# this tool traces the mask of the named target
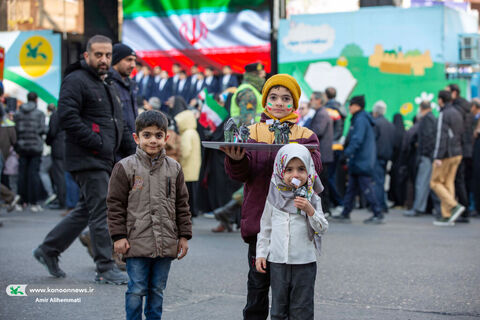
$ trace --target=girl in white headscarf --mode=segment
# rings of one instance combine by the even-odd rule
[[[276,155],[268,196],[261,220],[260,232],[257,236],[256,259],[256,270],[262,273],[270,272],[270,280],[272,291],[271,319],[287,319],[294,314],[297,319],[314,319],[313,313],[314,289],[316,273],[316,250],[320,253],[321,235],[328,229],[328,223],[323,214],[320,198],[317,194],[322,191],[323,187],[317,175],[311,155],[307,148],[299,144],[288,144],[281,148]],[[302,197],[295,195],[295,191],[302,186],[306,191]]]

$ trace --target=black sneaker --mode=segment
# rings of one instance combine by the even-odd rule
[[[113,284],[118,285],[127,284],[128,282],[128,277],[125,273],[121,272],[115,265],[115,267],[107,271],[103,272],[97,272],[95,279],[95,282],[102,284]]]
[[[33,254],[34,258],[46,267],[49,273],[53,276],[58,278],[65,277],[66,275],[64,271],[60,269],[60,268],[58,264],[58,256],[50,256],[46,255],[44,251],[39,247],[37,247],[33,252]]]
[[[455,223],[468,223],[470,222],[468,217],[461,216],[455,220]]]
[[[375,216],[373,216],[369,218],[364,220],[363,223],[368,224],[383,224],[384,222],[384,221],[383,217]]]
[[[350,217],[346,216],[342,214],[338,216],[333,216],[331,217],[331,221],[345,223],[349,223],[351,222]]]
[[[455,222],[465,210],[465,207],[459,204],[458,205],[454,207],[451,211],[451,216],[449,220],[449,222]]]

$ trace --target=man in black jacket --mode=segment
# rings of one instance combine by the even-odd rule
[[[438,103],[441,109],[437,124],[435,147],[433,155],[434,162],[430,184],[431,188],[440,199],[441,203],[441,213],[442,217],[433,223],[437,226],[453,226],[455,221],[465,209],[455,198],[455,178],[457,170],[462,158],[462,138],[464,127],[462,116],[451,103],[451,93],[445,90],[441,90],[438,95]]]
[[[136,55],[134,51],[128,46],[122,43],[118,43],[113,46],[112,61],[112,75],[113,81],[118,93],[122,104],[123,116],[128,128],[131,133],[135,132],[135,120],[138,115],[136,100],[137,89],[135,81],[129,77],[135,67]]]
[[[18,192],[24,202],[31,205],[30,209],[34,212],[42,211],[42,208],[37,203],[40,199],[40,191],[42,187],[39,173],[44,141],[42,135],[46,133],[45,116],[41,111],[37,109],[37,95],[34,91],[27,94],[28,103],[21,105],[19,112],[15,114],[14,119],[16,126],[17,141],[14,148],[19,157],[19,163]]]
[[[416,216],[425,213],[430,192],[430,183],[432,168],[432,158],[435,145],[437,120],[431,111],[431,103],[428,101],[423,101],[420,105],[420,118],[416,135],[417,149],[418,157],[415,184],[415,194],[413,208],[403,214],[406,216]]]
[[[457,170],[455,181],[455,187],[456,195],[460,204],[461,204],[466,208],[461,217],[459,217],[455,222],[469,222],[468,218],[469,198],[468,196],[469,190],[467,181],[472,177],[473,134],[473,117],[470,111],[471,105],[467,100],[460,96],[460,87],[456,84],[450,84],[444,89],[451,92],[452,98],[452,104],[462,116],[464,124],[462,139],[462,160]]]
[[[115,155],[118,150],[127,155],[135,152],[135,144],[123,119],[121,102],[111,81],[107,76],[110,67],[112,55],[112,44],[109,38],[97,35],[91,38],[87,44],[87,51],[83,54],[84,59],[68,67],[60,91],[58,107],[61,124],[66,133],[65,168],[72,174],[80,189],[80,198],[75,209],[60,222],[46,237],[43,242],[34,252],[34,256],[38,261],[46,266],[51,275],[64,278],[65,274],[58,266],[58,256],[69,247],[87,225],[89,226],[93,251],[97,272],[95,280],[100,283],[126,284],[128,280],[127,276],[118,270],[112,259],[112,245],[106,222],[106,200],[109,178],[115,159]]]
[[[375,192],[379,203],[383,212],[388,212],[388,208],[386,202],[386,195],[384,186],[385,182],[386,170],[387,162],[392,160],[395,134],[395,126],[384,117],[387,107],[385,101],[379,100],[374,105],[372,114],[375,121],[375,135],[377,154],[374,176],[375,184]]]

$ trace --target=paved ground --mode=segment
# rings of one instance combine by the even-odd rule
[[[453,228],[440,228],[432,226],[432,217],[405,218],[396,210],[387,215],[387,224],[380,226],[365,226],[360,221],[368,216],[366,212],[358,211],[353,213],[353,224],[331,224],[323,242],[323,255],[319,259],[315,298],[315,319],[429,319],[480,319],[480,219],[476,218],[468,225],[458,225]],[[33,258],[31,252],[60,218],[58,210],[34,214],[27,211],[13,214],[0,213],[0,218],[5,224],[0,230],[0,287],[4,288],[0,294],[0,319],[124,319],[124,298],[125,286],[97,285],[93,282],[94,266],[84,247],[77,241],[62,255],[60,265],[67,273],[66,279],[53,279]],[[212,219],[196,218],[194,226],[194,238],[190,243],[190,253],[184,260],[173,262],[164,303],[164,319],[189,320],[242,319],[241,311],[245,302],[247,266],[246,259],[247,246],[241,241],[239,233],[212,234],[209,230],[216,225]],[[29,288],[94,288],[93,294],[30,294],[26,297],[13,297],[6,294],[8,284],[27,284]],[[81,298],[81,302],[39,302],[41,298]]]

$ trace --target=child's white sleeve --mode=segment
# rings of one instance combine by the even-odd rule
[[[260,231],[257,236],[256,254],[256,258],[267,258],[269,253],[272,225],[272,206],[267,200],[265,206],[260,222]]]
[[[314,206],[315,210],[315,212],[313,216],[308,216],[308,219],[310,224],[314,231],[320,234],[322,234],[326,232],[328,228],[328,222],[324,215],[322,207],[320,198],[317,196],[318,198]]]

